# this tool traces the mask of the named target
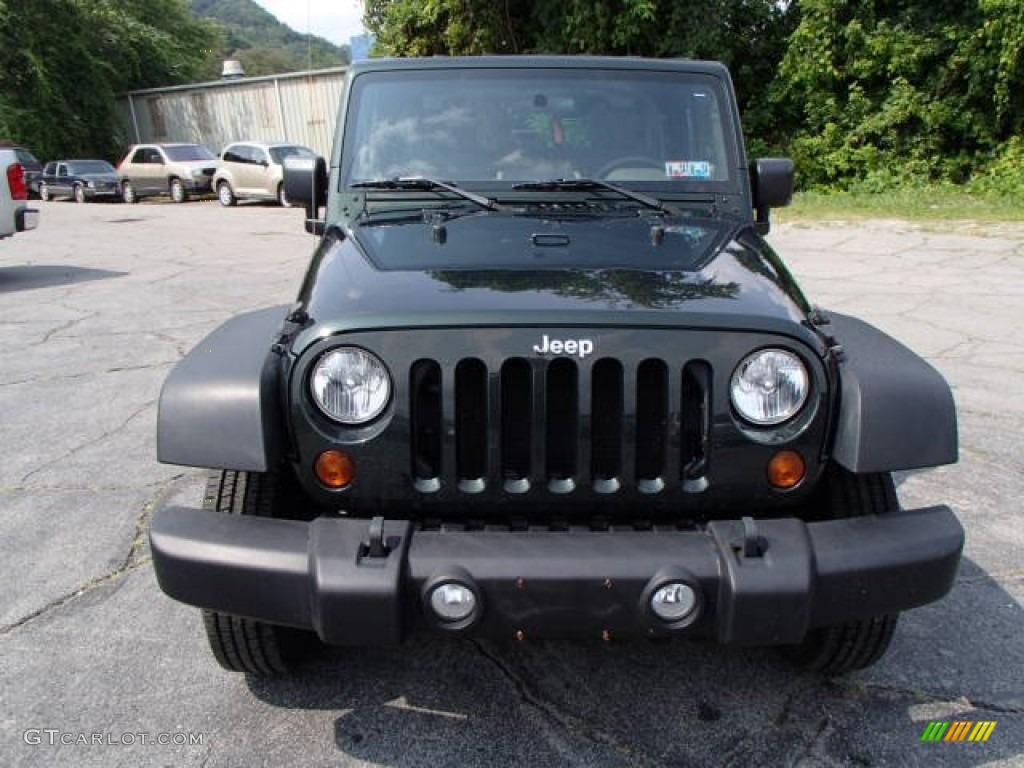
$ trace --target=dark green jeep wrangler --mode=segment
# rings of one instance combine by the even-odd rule
[[[158,583],[171,597],[202,608],[214,656],[228,669],[283,673],[305,637],[331,644],[395,644],[414,632],[508,639],[677,637],[785,647],[796,663],[833,673],[871,665],[888,647],[899,612],[941,598],[954,583],[964,531],[947,506],[901,510],[890,473],[957,460],[956,416],[949,388],[938,373],[902,345],[862,321],[812,307],[766,240],[770,208],[788,204],[793,188],[793,164],[784,158],[747,162],[732,83],[724,66],[705,62],[577,57],[494,57],[361,62],[350,69],[331,158],[292,159],[286,171],[286,197],[306,206],[306,227],[320,238],[295,305],[245,313],[217,329],[173,369],[160,396],[159,460],[214,470],[202,509],[166,508],[154,516],[151,538]]]

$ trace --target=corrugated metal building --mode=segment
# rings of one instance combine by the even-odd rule
[[[129,140],[134,143],[155,142],[192,142],[204,144],[214,152],[219,152],[226,143],[239,140],[292,142],[310,147],[319,154],[329,157],[336,118],[344,87],[345,67],[260,77],[234,79],[187,85],[133,91],[122,97],[119,104]]]

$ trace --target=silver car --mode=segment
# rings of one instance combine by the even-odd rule
[[[225,146],[219,157],[217,167],[213,177],[213,186],[222,205],[231,207],[240,199],[273,200],[284,206],[288,205],[283,186],[283,161],[286,156],[316,156],[312,150],[304,146],[287,143],[245,142],[234,142]]]
[[[201,195],[211,191],[211,181],[217,158],[205,145],[178,143],[174,144],[148,144],[132,146],[117,168],[118,175],[121,180],[122,199],[127,203],[133,203],[146,196],[157,195],[168,195],[174,203],[185,202],[190,194]]]

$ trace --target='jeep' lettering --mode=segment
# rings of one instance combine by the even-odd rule
[[[592,353],[594,349],[594,343],[592,339],[554,339],[545,334],[540,344],[533,346],[533,351],[538,354],[573,355],[583,358]]]

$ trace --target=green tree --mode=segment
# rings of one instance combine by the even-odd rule
[[[965,181],[985,166],[1024,125],[1024,74],[1020,56],[1024,45],[1024,4],[1017,0],[803,0],[800,22],[789,42],[774,92],[776,113],[789,116],[782,122],[792,128],[792,150],[806,184],[843,186],[855,181],[887,186],[930,180]]]
[[[0,0],[0,134],[31,147],[40,157],[95,156],[115,158],[125,142],[116,105],[117,94],[128,90],[190,82],[201,71],[210,51],[219,46],[218,33],[211,24],[194,19],[185,0]]]

